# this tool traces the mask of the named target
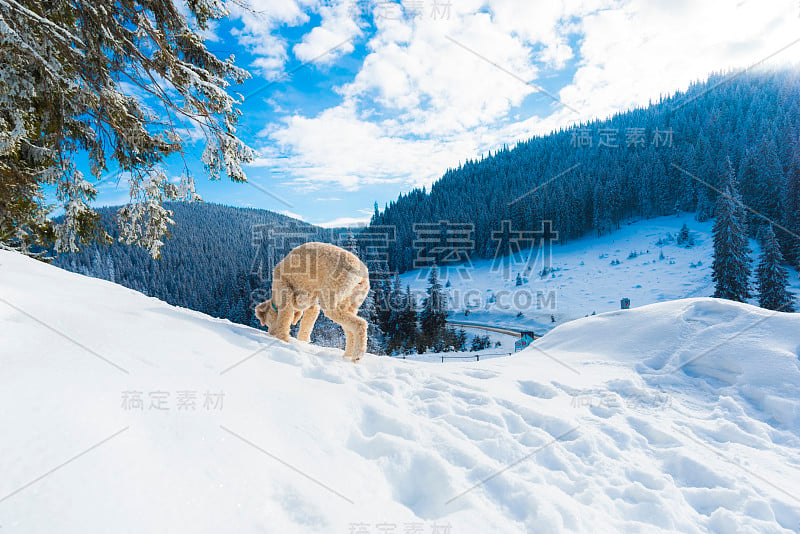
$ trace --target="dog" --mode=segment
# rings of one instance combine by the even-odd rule
[[[300,321],[297,340],[309,342],[311,333],[320,311],[343,328],[346,338],[344,356],[356,363],[366,351],[367,341],[367,322],[356,314],[370,291],[368,268],[356,255],[342,248],[328,243],[308,242],[293,249],[275,267],[273,271],[271,298],[255,307],[255,313],[262,325],[268,328],[270,334],[283,341],[288,341],[290,336],[290,326]]]

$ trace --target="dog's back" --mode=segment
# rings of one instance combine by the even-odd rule
[[[336,303],[350,302],[357,307],[363,302],[369,290],[369,275],[367,266],[354,254],[340,247],[328,243],[316,242],[308,242],[293,249],[275,268],[274,280],[279,280],[293,291],[297,306],[302,308],[316,301],[325,308]]]

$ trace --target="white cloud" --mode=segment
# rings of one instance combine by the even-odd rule
[[[350,54],[354,49],[354,44],[350,41],[363,34],[358,24],[359,16],[355,9],[353,0],[338,0],[330,4],[323,4],[319,6],[319,13],[321,17],[321,24],[305,34],[302,41],[293,48],[293,52],[298,59],[304,62],[314,61],[316,65],[330,64],[342,55]]]
[[[434,18],[425,13],[416,18],[395,19],[376,18],[377,31],[366,44],[370,51],[355,79],[339,89],[344,102],[312,117],[297,114],[286,117],[284,123],[263,132],[273,145],[260,148],[265,157],[256,164],[284,169],[293,177],[296,184],[335,183],[347,189],[355,189],[364,184],[387,182],[418,185],[429,184],[447,169],[497,146],[533,134],[533,125],[528,122],[514,124],[506,119],[509,111],[537,89],[516,79],[534,80],[539,69],[531,60],[533,31],[509,15],[496,15],[508,24],[515,22],[523,31],[497,24],[492,13],[484,12],[481,1],[467,0],[452,5],[449,19]],[[564,35],[554,28],[563,15],[559,10],[550,10],[549,18],[538,24],[550,40],[542,49],[543,61],[562,61],[571,54]],[[506,73],[469,50],[489,58],[515,75]]]
[[[277,146],[258,149],[264,156],[256,161],[255,165],[285,169],[294,177],[295,184],[302,185],[333,183],[350,190],[372,183],[428,183],[452,163],[452,150],[459,150],[465,159],[472,156],[478,148],[473,133],[466,133],[448,140],[431,139],[424,141],[406,139],[389,135],[381,125],[358,119],[350,107],[334,107],[313,118],[290,116],[283,127],[270,133],[270,138]]]
[[[308,22],[309,16],[306,11],[315,4],[316,0],[249,0],[245,3],[233,2],[226,3],[232,18],[239,19],[243,28],[231,30],[242,46],[257,57],[251,67],[264,77],[270,80],[278,79],[283,73],[283,68],[288,56],[286,39],[277,31],[281,25],[294,26]]]
[[[464,48],[468,48],[509,70],[525,80],[534,80],[538,70],[530,60],[530,50],[519,36],[509,34],[493,23],[490,14],[474,10],[478,4],[460,3],[451,20],[434,20],[423,17],[407,21],[386,21],[384,28],[368,44],[373,51],[365,58],[363,66],[353,82],[342,88],[342,94],[368,108],[377,104],[385,112],[396,116],[385,125],[396,135],[440,136],[491,123],[503,116],[535,90]],[[406,26],[400,32],[391,25]]]
[[[743,2],[735,0],[724,2],[694,2],[684,1],[626,2],[619,8],[597,12],[581,19],[583,38],[580,50],[581,62],[571,84],[560,92],[562,99],[581,110],[583,118],[602,117],[637,105],[647,105],[648,101],[687,87],[690,82],[705,79],[711,72],[746,67],[761,60],[797,38],[798,22],[798,6],[793,2]],[[774,57],[777,62],[800,58],[800,44]]]
[[[303,215],[287,210],[278,210],[278,213],[301,221],[305,221],[305,217]]]
[[[348,227],[361,227],[365,226],[369,223],[370,217],[359,218],[357,217],[341,217],[332,220],[316,223],[316,226],[325,228]]]
[[[289,44],[280,31],[283,27],[295,27],[307,24],[311,20],[310,13],[318,13],[322,22],[303,35],[301,42],[294,45],[291,50],[295,58],[303,62],[312,61],[318,66],[329,64],[341,56],[351,53],[355,47],[351,41],[362,35],[359,13],[354,9],[354,0],[251,0],[245,4],[234,2],[227,3],[232,17],[240,21],[242,28],[233,30],[233,34],[248,51],[257,56],[250,67],[269,80],[275,80],[283,75],[286,63],[289,59]]]

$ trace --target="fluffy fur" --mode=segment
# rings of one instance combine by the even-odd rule
[[[310,335],[320,311],[343,328],[346,337],[345,356],[357,361],[366,351],[367,339],[367,322],[356,314],[370,289],[367,267],[354,254],[332,244],[316,242],[309,242],[294,248],[273,270],[272,293],[270,299],[256,306],[255,312],[262,325],[268,327],[270,334],[284,341],[288,341],[290,334],[290,325],[300,322],[297,339],[303,341],[310,341]]]

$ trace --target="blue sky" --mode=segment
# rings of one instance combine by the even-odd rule
[[[230,89],[245,96],[239,136],[261,154],[246,170],[252,185],[206,180],[199,159],[204,143],[187,138],[186,161],[195,176],[198,193],[207,201],[268,209],[289,214],[317,224],[354,223],[367,220],[376,200],[380,206],[416,186],[429,185],[448,168],[527,137],[637,106],[680,89],[716,70],[743,68],[768,58],[767,63],[798,63],[800,44],[785,47],[800,37],[800,8],[795,1],[733,0],[729,2],[580,0],[557,2],[510,0],[239,0],[227,3],[231,16],[206,31],[207,47],[221,56],[235,54],[237,64],[251,72],[253,78]],[[120,204],[126,200],[127,186],[111,182],[100,185],[97,205]],[[181,164],[173,160],[168,171],[179,175]]]

